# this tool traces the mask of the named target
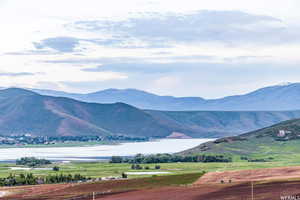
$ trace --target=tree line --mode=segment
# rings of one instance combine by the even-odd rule
[[[44,177],[37,177],[30,173],[28,174],[22,174],[18,175],[12,174],[5,178],[0,178],[0,186],[14,186],[29,185],[44,184],[63,183],[68,183],[72,182],[85,181],[91,179],[86,177],[79,174],[72,175],[72,174],[65,175],[63,174],[48,175]]]
[[[131,167],[131,169],[136,170],[142,170],[143,169],[148,170],[152,169],[148,166],[144,166],[144,167],[138,164],[132,164]],[[154,169],[157,170],[158,170],[162,167],[159,165],[155,165]]]
[[[25,165],[30,167],[34,167],[44,165],[52,164],[51,161],[44,159],[40,159],[33,157],[24,157],[16,160],[16,165]]]
[[[131,158],[126,157],[114,156],[111,158],[110,162],[113,163],[136,163],[140,164],[149,163],[164,163],[183,162],[205,162],[203,163],[212,162],[232,162],[232,157],[223,155],[186,155],[166,154],[157,154],[149,155],[137,154],[137,155]]]

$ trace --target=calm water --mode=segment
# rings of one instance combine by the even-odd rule
[[[147,142],[131,143],[125,143],[118,145],[108,145],[90,146],[76,147],[42,148],[18,148],[0,149],[0,161],[11,161],[23,157],[32,157],[44,158],[52,160],[73,161],[87,161],[107,159],[108,158],[115,155],[122,156],[132,156],[138,153],[146,154],[165,153],[173,153],[182,151],[196,146],[202,143],[213,140],[211,139],[163,139],[163,140]]]

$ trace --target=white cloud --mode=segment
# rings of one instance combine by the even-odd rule
[[[232,94],[229,90],[236,92],[244,92],[277,81],[279,76],[286,80],[278,81],[300,81],[293,73],[285,73],[274,66],[286,67],[290,69],[295,69],[300,61],[298,54],[300,47],[298,39],[300,23],[299,0],[254,0],[250,1],[232,0],[221,1],[217,0],[204,1],[194,0],[128,0],[124,1],[116,0],[107,1],[91,0],[80,1],[68,0],[28,0],[24,1],[16,0],[0,0],[0,22],[1,26],[0,49],[0,72],[9,74],[20,73],[32,73],[32,76],[2,76],[0,80],[0,86],[22,86],[56,88],[75,91],[75,87],[66,86],[64,82],[102,82],[108,87],[112,86],[121,87],[125,85],[121,80],[126,80],[126,85],[143,89],[147,89],[159,92],[163,94],[213,96]],[[218,12],[240,12],[247,13],[252,16],[266,16],[273,20],[265,20],[242,24],[229,24],[238,19],[229,19],[222,27],[212,20],[211,24],[195,24],[208,31],[205,40],[196,39],[187,44],[181,36],[189,33],[178,31],[176,36],[171,25],[168,30],[164,29],[165,38],[157,42],[144,38],[145,34],[133,34],[128,30],[117,40],[106,40],[118,38],[105,31],[100,32],[74,28],[69,25],[81,21],[101,21],[124,20],[135,17],[139,19],[150,13],[156,16],[171,15],[170,22],[202,10]],[[94,68],[104,63],[98,62],[49,63],[41,62],[47,60],[67,60],[115,60],[104,64],[111,64],[107,70],[94,72],[81,71],[86,68]],[[245,80],[255,80],[255,83],[247,84],[241,79],[237,80],[232,84],[229,80],[231,76],[224,71],[233,69],[243,77],[247,71],[250,78]],[[215,71],[226,76],[213,75],[206,67],[207,73],[202,72],[203,62],[213,64],[217,63],[223,65]],[[200,68],[195,71],[196,65],[192,67],[180,68],[179,63],[198,63]],[[211,29],[222,32],[223,43],[211,34]],[[261,76],[256,63],[258,67],[269,66],[268,70],[264,71],[265,76]],[[169,38],[173,38],[171,46],[160,45]],[[169,71],[162,67],[164,63],[174,63],[179,65],[167,65]],[[130,64],[119,67],[123,63],[135,63],[134,68],[129,69]],[[206,79],[186,78],[188,76],[200,77],[204,74]],[[75,39],[65,44],[62,37]],[[215,86],[211,84],[216,76],[220,79]],[[195,29],[191,29],[191,35],[196,38]],[[136,77],[137,69],[144,78]],[[271,68],[275,70],[274,74],[270,74]],[[235,43],[236,39],[240,39],[239,44]],[[153,83],[156,89],[150,89]],[[229,31],[238,30],[235,34]],[[249,64],[253,64],[251,68],[247,68]],[[142,45],[144,48],[134,48]],[[187,88],[181,83],[187,83]],[[208,15],[209,20],[214,16]],[[41,48],[36,50],[37,44]],[[159,63],[156,67],[152,63]],[[228,30],[228,27],[237,29]],[[242,31],[250,34],[241,34]],[[192,81],[199,83],[193,85]],[[240,71],[236,69],[247,69]],[[139,27],[139,31],[144,30]]]
[[[160,93],[162,91],[174,90],[177,87],[181,84],[180,78],[176,77],[169,76],[165,76],[153,81],[153,85],[151,84],[152,86],[150,87],[154,89],[151,90],[155,90]]]

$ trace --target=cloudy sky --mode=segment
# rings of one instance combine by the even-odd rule
[[[110,88],[135,88],[163,95],[186,96],[197,96],[212,98],[245,93],[258,88],[283,82],[300,82],[300,55],[300,21],[300,0],[225,0],[187,0],[183,1],[171,0],[112,0],[108,1],[90,0],[0,0],[0,86],[5,87],[14,86],[61,90],[72,92],[88,92]]]

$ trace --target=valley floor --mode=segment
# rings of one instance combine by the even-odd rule
[[[132,191],[132,192],[116,194],[109,195],[102,197],[97,198],[97,200],[251,200],[251,183],[245,183],[243,184],[237,184],[224,186],[220,185],[205,185],[190,187],[182,187],[166,188],[151,190]],[[254,198],[257,200],[278,200],[285,197],[292,196],[296,197],[300,190],[300,181],[295,181],[291,182],[281,181],[283,182],[257,183],[254,187]]]
[[[285,161],[263,162],[249,162],[243,161],[227,163],[172,163],[150,164],[141,164],[142,168],[148,167],[151,169],[147,170],[131,170],[131,164],[125,163],[116,164],[118,163],[97,162],[76,162],[47,165],[42,168],[28,170],[14,164],[0,164],[0,178],[6,177],[11,173],[18,175],[18,174],[24,173],[22,174],[31,173],[36,176],[46,176],[50,174],[54,175],[55,174],[80,174],[84,176],[95,178],[101,177],[116,176],[120,176],[124,172],[168,172],[172,175],[177,175],[191,173],[198,173],[203,171],[210,172],[218,172],[238,170],[260,169],[265,168],[269,168],[291,166],[300,166],[300,161],[283,160]],[[146,177],[153,176],[151,175],[129,175],[129,178]],[[59,172],[52,171],[52,166],[59,166],[60,170]],[[155,170],[155,165],[159,165],[162,167],[158,170]]]
[[[300,192],[300,167],[285,167],[281,168],[264,169],[250,170],[242,170],[227,172],[222,172],[221,177],[219,172],[211,172],[201,177],[201,174],[189,174],[144,178],[121,180],[104,181],[92,183],[72,184],[59,184],[47,185],[29,186],[10,188],[2,188],[2,191],[10,191],[12,195],[1,198],[7,200],[68,200],[72,199],[89,200],[93,198],[93,191],[97,200],[190,200],[232,200],[251,199],[252,190],[252,186],[251,182],[253,181],[253,189],[254,199],[259,200],[275,200],[290,196],[296,197]],[[224,183],[220,183],[220,179],[226,179]],[[227,182],[230,177],[233,181],[231,183]],[[251,172],[251,176],[246,176]]]
[[[116,164],[104,162],[97,162],[83,163],[76,162],[45,165],[45,169],[25,170],[14,170],[15,164],[0,164],[0,178],[6,177],[10,174],[32,173],[36,176],[46,176],[50,174],[80,174],[84,176],[95,178],[99,177],[120,176],[124,172],[169,172],[169,174],[153,175],[129,175],[129,179],[121,180],[104,181],[88,183],[59,184],[28,186],[8,187],[4,187],[0,188],[0,195],[7,195],[0,199],[9,200],[69,200],[73,199],[84,200],[90,200],[94,191],[96,199],[113,200],[183,200],[233,200],[250,199],[251,189],[251,182],[254,181],[255,200],[276,200],[283,196],[300,194],[300,161],[296,157],[293,159],[279,160],[275,160],[271,162],[250,162],[239,160],[228,163],[160,163],[161,169],[155,169],[155,164],[140,164],[143,168],[148,167],[151,169],[131,170],[131,164],[125,163]],[[59,165],[60,171],[56,172],[51,169],[55,165]],[[204,176],[200,173],[207,172]],[[220,183],[223,179],[224,183]]]

